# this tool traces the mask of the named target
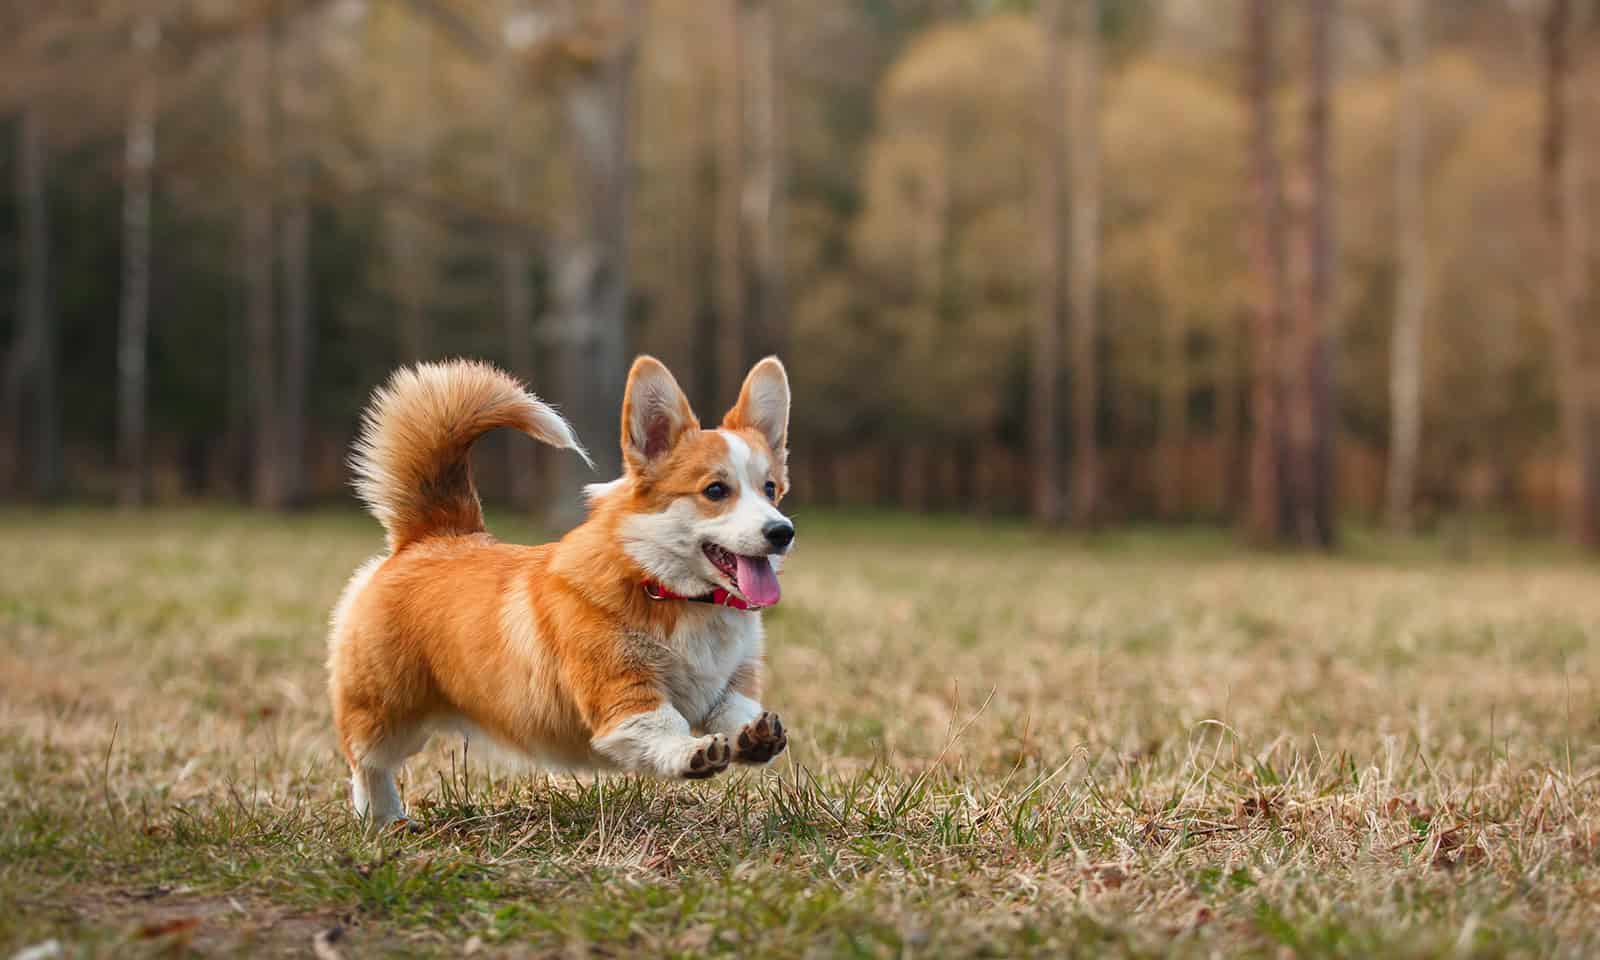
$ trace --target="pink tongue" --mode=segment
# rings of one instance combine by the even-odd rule
[[[746,601],[755,606],[761,607],[772,606],[779,601],[781,590],[777,576],[767,557],[749,557],[737,554],[737,584]]]

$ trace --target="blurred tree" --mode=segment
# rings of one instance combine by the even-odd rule
[[[278,129],[283,151],[281,182],[282,214],[279,225],[279,261],[282,284],[282,356],[279,452],[282,496],[287,505],[303,505],[309,494],[306,464],[308,396],[311,372],[314,332],[311,248],[311,197],[316,139],[312,101],[316,83],[318,43],[330,26],[315,11],[283,22],[274,33],[274,53],[276,64]]]
[[[1287,233],[1285,224],[1282,179],[1273,99],[1276,91],[1276,6],[1272,0],[1246,0],[1248,98],[1251,105],[1251,181],[1255,203],[1252,250],[1258,287],[1254,334],[1253,441],[1252,445],[1250,531],[1259,542],[1277,542],[1286,531],[1282,497],[1284,462],[1285,417],[1284,348],[1287,301]]]
[[[1254,132],[1252,149],[1257,210],[1256,268],[1263,291],[1258,313],[1251,531],[1260,541],[1291,541],[1306,546],[1332,546],[1335,535],[1333,504],[1335,409],[1331,332],[1334,288],[1333,193],[1331,159],[1333,38],[1337,10],[1333,0],[1310,0],[1308,15],[1308,75],[1305,108],[1305,154],[1293,173],[1294,257],[1291,251],[1273,100],[1275,81],[1275,12],[1271,4],[1253,0],[1247,6],[1247,42]]]
[[[566,127],[569,172],[576,184],[576,208],[568,210],[550,251],[552,298],[548,324],[553,334],[556,357],[553,395],[561,398],[580,439],[588,446],[603,477],[621,472],[616,413],[620,408],[626,365],[625,316],[630,288],[627,254],[631,197],[631,96],[643,0],[619,0],[587,12],[565,43],[566,64],[560,92]],[[581,463],[573,456],[560,457],[550,521],[562,530],[582,520]]]
[[[1299,176],[1303,209],[1300,213],[1304,262],[1300,264],[1295,358],[1290,364],[1293,402],[1290,420],[1293,501],[1292,518],[1296,538],[1302,545],[1332,547],[1336,536],[1334,509],[1335,388],[1332,345],[1336,251],[1333,220],[1335,213],[1331,142],[1334,40],[1338,13],[1337,0],[1309,0],[1309,78],[1305,109],[1306,153]]]
[[[781,351],[786,341],[785,236],[786,169],[779,117],[783,108],[784,66],[778,40],[781,14],[777,0],[727,0],[721,49],[717,171],[719,215],[718,287],[722,321],[717,332],[717,366],[723,397],[736,395],[748,366],[761,356]]]
[[[1060,445],[1061,426],[1058,392],[1060,377],[1062,287],[1068,275],[1062,182],[1066,163],[1066,42],[1062,34],[1062,0],[1041,0],[1038,10],[1045,54],[1038,115],[1038,201],[1036,212],[1040,241],[1035,298],[1037,302],[1029,369],[1030,403],[1030,446],[1033,516],[1037,523],[1052,527],[1063,521]],[[1074,220],[1082,217],[1074,208]]]
[[[495,55],[495,89],[498,104],[499,120],[495,146],[498,153],[499,199],[505,215],[499,226],[498,265],[500,275],[502,320],[505,332],[507,367],[515,376],[531,382],[535,376],[534,324],[535,318],[531,272],[533,261],[530,215],[524,199],[528,192],[528,166],[520,148],[519,130],[524,126],[524,91],[518,64],[520,58],[537,39],[542,22],[537,11],[526,9],[521,0],[499,0],[496,12],[501,29]],[[511,498],[520,508],[531,509],[535,500],[536,463],[533,444],[515,439],[507,446]]]
[[[273,18],[261,15],[246,30],[241,42],[238,81],[246,178],[241,225],[247,304],[249,409],[250,413],[252,500],[258,506],[281,507],[285,500],[281,469],[278,377],[277,316],[275,292],[276,245],[274,224],[276,145],[272,120],[274,91],[273,62]]]
[[[1092,525],[1097,519],[1100,495],[1100,467],[1098,418],[1099,372],[1097,359],[1101,192],[1100,155],[1100,60],[1101,0],[1077,0],[1073,37],[1072,76],[1070,101],[1071,177],[1071,265],[1069,280],[1073,442],[1072,516],[1077,525]]]
[[[1573,147],[1571,103],[1573,0],[1547,0],[1541,32],[1544,67],[1544,121],[1541,146],[1541,202],[1548,253],[1545,303],[1554,333],[1563,429],[1577,479],[1571,499],[1570,531],[1573,538],[1587,547],[1600,548],[1600,419],[1597,414],[1588,357],[1590,349],[1583,319],[1589,284],[1588,250],[1579,168]]]
[[[20,466],[23,462],[21,437],[31,437],[31,492],[37,499],[55,497],[61,489],[61,459],[58,330],[51,302],[50,228],[46,175],[48,166],[45,104],[42,97],[24,106],[17,125],[16,191],[21,217],[20,243],[21,275],[17,293],[17,332],[6,402],[10,433],[16,440],[14,463]]]
[[[738,392],[746,363],[751,355],[745,275],[746,256],[743,248],[745,228],[745,77],[743,48],[746,41],[741,14],[744,0],[724,0],[723,15],[720,19],[717,65],[720,90],[716,102],[716,296],[718,320],[715,333],[716,397],[725,398]]]
[[[735,0],[737,24],[734,54],[738,64],[737,98],[741,108],[741,161],[737,169],[740,218],[741,283],[745,292],[741,300],[746,316],[741,321],[749,333],[745,365],[759,357],[782,351],[786,342],[784,253],[786,169],[779,117],[783,109],[784,65],[778,40],[781,27],[777,0]],[[743,371],[734,371],[742,379]]]
[[[1398,273],[1390,372],[1391,431],[1386,496],[1388,523],[1393,532],[1404,533],[1413,530],[1422,421],[1422,363],[1423,331],[1427,307],[1428,259],[1425,198],[1426,124],[1424,80],[1425,40],[1425,6],[1422,0],[1397,0],[1400,40],[1401,97],[1395,120],[1395,254]]]
[[[118,353],[119,401],[118,451],[120,464],[119,501],[125,506],[138,506],[144,502],[148,484],[146,453],[148,342],[150,287],[152,178],[156,151],[157,76],[161,21],[148,11],[136,19],[132,31],[132,43],[139,65],[129,102],[125,139],[121,310]]]

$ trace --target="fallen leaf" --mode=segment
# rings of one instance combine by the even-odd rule
[[[1116,889],[1121,887],[1128,878],[1126,871],[1118,864],[1103,864],[1082,869],[1082,876],[1102,889]]]
[[[146,924],[138,929],[136,935],[137,939],[153,939],[190,933],[200,926],[200,920],[195,917],[181,917],[159,922]]]

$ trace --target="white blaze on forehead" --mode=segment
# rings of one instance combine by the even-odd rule
[[[728,464],[737,486],[735,506],[714,521],[716,542],[736,553],[751,554],[766,553],[765,528],[768,524],[786,519],[765,494],[764,486],[771,466],[770,457],[765,451],[753,448],[744,438],[731,431],[718,430],[728,449]]]
[[[730,431],[718,430],[728,448],[731,471],[738,480],[741,487],[748,486],[759,491],[764,483],[770,467],[770,459],[765,452],[753,450],[743,437]]]

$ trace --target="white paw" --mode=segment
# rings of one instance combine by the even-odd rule
[[[722,734],[714,734],[697,739],[686,752],[685,758],[678,775],[686,779],[706,779],[726,770],[732,759],[732,751],[727,737]]]

